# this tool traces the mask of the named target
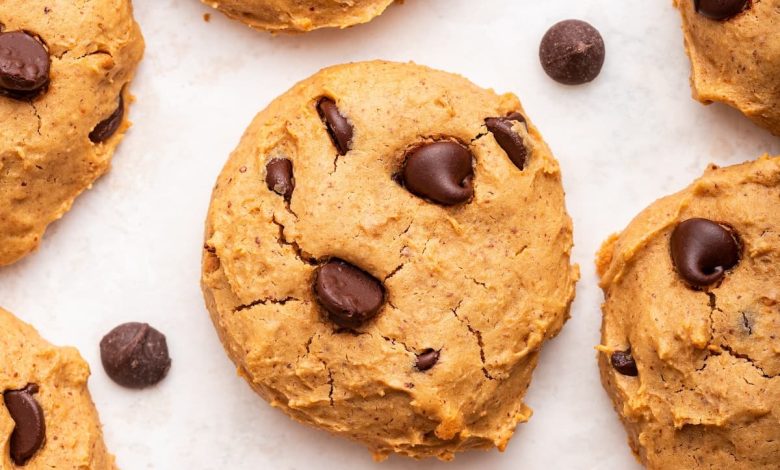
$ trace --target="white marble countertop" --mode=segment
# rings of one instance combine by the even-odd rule
[[[113,170],[77,201],[71,213],[51,227],[39,252],[0,272],[0,304],[36,326],[53,343],[76,345],[92,366],[91,390],[103,421],[107,443],[123,469],[260,469],[369,468],[375,466],[363,447],[295,423],[252,393],[227,359],[208,318],[199,289],[199,268],[203,221],[214,179],[252,117],[272,99],[320,68],[337,63],[376,58],[416,62],[464,75],[482,86],[516,93],[561,162],[569,209],[575,224],[575,258],[583,272],[571,318],[561,335],[546,346],[526,400],[536,412],[529,424],[521,425],[505,453],[465,453],[451,463],[417,462],[395,457],[375,468],[524,469],[637,469],[618,420],[599,382],[593,347],[599,342],[601,292],[598,288],[592,260],[602,240],[657,198],[684,187],[712,161],[722,166],[754,158],[765,152],[780,154],[780,141],[723,105],[705,107],[690,99],[688,61],[684,54],[678,16],[670,1],[566,0],[407,0],[370,24],[347,30],[277,37],[251,31],[192,0],[135,0],[137,16],[147,39],[147,54],[131,91],[138,97],[130,115],[135,124],[115,156]],[[98,343],[103,334],[122,321],[147,321],[166,333],[174,362],[169,377],[158,387],[141,392],[124,390],[108,380],[100,365]],[[602,30],[608,57],[602,75],[591,85],[576,87],[559,86],[544,75],[537,58],[538,42],[550,24],[565,18],[583,18]]]

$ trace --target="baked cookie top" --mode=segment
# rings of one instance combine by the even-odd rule
[[[256,117],[218,178],[208,216],[203,261],[203,289],[215,327],[240,372],[263,397],[296,419],[363,442],[380,458],[392,452],[421,457],[451,458],[454,452],[472,448],[505,447],[517,424],[526,421],[532,412],[522,401],[543,342],[557,334],[567,317],[579,270],[568,263],[572,240],[571,222],[566,212],[559,167],[537,131],[526,118],[516,97],[478,88],[464,78],[413,64],[369,62],[330,67],[291,88]]]
[[[144,46],[140,31],[132,16],[130,0],[76,2],[69,0],[1,0],[0,6],[0,146],[0,265],[12,263],[37,247],[48,224],[62,216],[71,206],[74,199],[108,169],[110,158],[128,125],[125,116],[128,95],[126,88],[142,55]]]
[[[722,102],[736,108],[757,124],[768,129],[775,135],[780,135],[780,0],[674,0],[682,15],[686,50],[692,65],[691,81],[694,97],[703,103]]]
[[[100,422],[87,388],[89,368],[76,349],[68,347],[55,347],[40,337],[33,327],[21,321],[5,310],[0,309],[0,392],[4,401],[0,411],[0,446],[4,451],[0,458],[0,468],[9,469],[24,465],[27,470],[57,468],[102,470],[115,468],[114,459],[105,449]]]
[[[201,0],[206,4],[219,10],[229,17],[243,22],[253,28],[275,32],[305,32],[321,28],[343,28],[367,22],[380,15],[394,0],[314,0],[303,2],[299,0]]]
[[[754,162],[720,169],[714,166],[687,189],[660,200],[641,213],[622,233],[609,239],[600,250],[597,263],[604,295],[602,337],[599,359],[603,382],[626,426],[633,450],[650,469],[707,468],[775,469],[780,455],[780,352],[777,339],[780,334],[780,157],[764,157]]]

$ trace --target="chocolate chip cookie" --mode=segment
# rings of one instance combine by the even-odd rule
[[[201,0],[206,4],[219,10],[229,17],[243,22],[253,28],[274,32],[305,32],[321,28],[343,28],[367,22],[380,15],[394,0],[314,0],[303,2],[299,0]]]
[[[51,469],[55,468],[109,470],[115,468],[114,459],[106,450],[98,416],[87,388],[87,380],[90,374],[89,367],[74,348],[53,346],[39,336],[35,329],[0,308],[0,391],[3,405],[0,409],[0,449],[4,450],[0,458],[0,468]]]
[[[754,162],[720,169],[713,166],[689,188],[651,204],[620,234],[609,239],[599,252],[597,264],[605,297],[599,361],[602,380],[628,432],[631,448],[650,469],[776,469],[780,458],[780,351],[777,339],[780,334],[780,157],[764,157]]]
[[[128,84],[142,55],[144,46],[140,31],[132,16],[130,0],[75,2],[68,0],[1,0],[0,8],[0,172],[0,265],[12,263],[36,248],[48,224],[61,217],[71,206],[75,198],[108,169],[111,157],[127,126]]]
[[[706,104],[716,101],[725,103],[739,110],[757,124],[768,129],[775,135],[780,135],[780,0],[674,0],[682,15],[686,50],[692,65],[691,81],[694,98]]]
[[[567,318],[579,270],[569,264],[573,228],[565,209],[559,166],[515,96],[480,89],[464,78],[413,64],[368,62],[331,67],[294,86],[256,117],[218,178],[207,219],[202,285],[212,319],[228,353],[242,375],[263,398],[298,420],[362,442],[380,459],[394,452],[415,457],[452,458],[455,452],[475,448],[505,448],[517,424],[528,420],[532,411],[522,402],[543,343],[557,334]]]

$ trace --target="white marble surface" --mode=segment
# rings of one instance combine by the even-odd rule
[[[536,412],[531,422],[520,427],[505,453],[469,453],[448,464],[392,458],[377,469],[636,469],[622,430],[598,379],[594,348],[599,339],[600,301],[592,260],[601,241],[656,198],[684,187],[711,161],[723,165],[749,160],[764,152],[780,153],[780,141],[722,105],[703,107],[689,98],[688,71],[677,15],[670,1],[623,0],[407,0],[370,24],[344,31],[328,31],[293,37],[273,37],[250,30],[215,13],[207,24],[202,16],[210,10],[194,0],[135,0],[137,15],[147,39],[147,53],[132,91],[138,100],[130,115],[135,125],[115,156],[113,171],[78,200],[70,214],[50,228],[40,251],[14,266],[0,270],[0,303],[37,327],[50,341],[77,346],[92,366],[91,389],[103,421],[107,441],[123,469],[261,469],[368,468],[375,465],[360,446],[296,424],[255,396],[234,372],[209,322],[198,286],[203,220],[215,176],[254,114],[294,83],[326,65],[372,58],[414,61],[464,75],[483,86],[517,93],[561,162],[576,239],[574,257],[584,272],[571,319],[560,336],[545,348],[527,399]],[[139,392],[124,390],[108,380],[100,366],[97,344],[103,334],[118,323],[131,320],[148,321],[167,334],[173,358],[171,374],[159,387]],[[591,85],[571,88],[555,84],[542,73],[537,56],[538,43],[547,27],[566,17],[589,20],[604,33],[608,56],[602,75]]]

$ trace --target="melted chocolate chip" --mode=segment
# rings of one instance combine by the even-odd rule
[[[406,188],[415,195],[422,197],[443,205],[453,205],[463,203],[469,200],[473,194],[473,181],[472,153],[464,146],[456,142],[442,141],[424,145],[413,150],[407,157],[402,176],[402,180]]]
[[[123,120],[124,114],[124,100],[121,91],[118,100],[118,105],[111,115],[96,125],[89,135],[90,140],[94,143],[101,143],[107,140],[116,133]]]
[[[41,407],[33,396],[39,391],[37,384],[29,384],[24,389],[5,391],[3,395],[5,405],[15,424],[10,441],[10,454],[13,461],[17,466],[23,466],[40,449],[44,442],[46,432],[44,415]]]
[[[623,375],[633,377],[638,376],[638,370],[636,362],[631,353],[631,348],[625,351],[614,351],[610,359],[612,367],[618,372]]]
[[[592,81],[599,75],[605,59],[605,47],[603,39],[598,31],[588,23],[578,20],[566,20],[553,25],[544,36],[541,42],[539,53],[541,63],[545,71],[551,78],[560,83],[570,85],[577,85]]]
[[[493,135],[498,144],[507,154],[516,167],[523,171],[527,161],[528,152],[522,137],[513,127],[517,123],[526,123],[525,118],[519,113],[515,112],[505,117],[492,117],[485,120],[486,125],[488,129]]]
[[[327,98],[323,98],[318,101],[317,107],[319,115],[326,125],[329,134],[340,155],[344,155],[350,150],[353,136],[353,127],[340,112],[334,100]]]
[[[700,14],[706,17],[717,20],[726,20],[732,18],[746,9],[750,5],[750,0],[694,0],[695,10]]]
[[[145,323],[137,323],[133,322],[119,325],[107,334],[100,342],[101,358],[104,369],[112,380],[125,387],[137,389],[145,388],[158,383],[168,374],[171,364],[165,336],[157,330]]]
[[[291,198],[295,186],[295,182],[293,174],[293,166],[291,160],[284,158],[275,158],[268,162],[266,166],[266,176],[265,180],[268,188],[273,191],[282,196],[287,200]]]
[[[316,298],[322,307],[327,311],[329,319],[334,323],[343,328],[357,328],[374,317],[379,311],[384,301],[384,289],[380,281],[357,267],[338,259],[333,259],[318,269],[315,275],[313,288]]]
[[[439,359],[440,352],[430,348],[417,355],[416,364],[416,368],[420,371],[426,371],[430,369],[435,366]]]
[[[0,93],[15,99],[29,99],[34,97],[44,90],[49,83],[50,67],[51,63],[49,53],[41,42],[35,37],[25,31],[0,32]]]
[[[713,284],[721,280],[725,275],[726,271],[737,265],[740,258],[740,245],[732,230],[710,220],[699,218],[693,218],[680,223],[673,231],[670,243],[672,260],[680,276],[692,286],[702,288]]]

